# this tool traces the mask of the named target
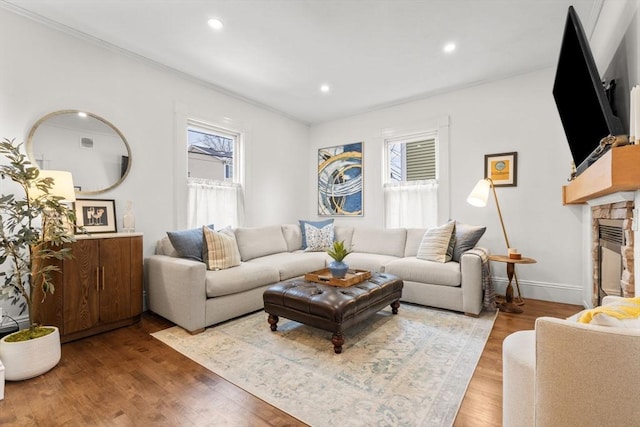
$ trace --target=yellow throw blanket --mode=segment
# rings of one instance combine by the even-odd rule
[[[590,323],[597,314],[604,314],[620,320],[636,318],[640,317],[640,297],[636,297],[634,298],[625,298],[614,303],[601,306],[583,312],[578,321],[581,323]]]

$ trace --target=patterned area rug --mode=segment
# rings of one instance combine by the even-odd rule
[[[312,426],[451,426],[454,421],[465,392],[495,320],[496,313],[484,312],[477,319],[456,313],[402,303],[398,315],[392,315],[389,308],[379,312],[362,325],[347,330],[342,354],[334,354],[330,333],[280,317],[277,332],[270,332],[266,313],[258,312],[208,329],[203,333],[192,336],[177,326],[152,334],[158,339],[241,388]]]

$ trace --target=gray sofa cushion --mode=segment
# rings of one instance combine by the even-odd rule
[[[399,257],[404,257],[406,238],[406,229],[402,228],[390,229],[386,229],[363,227],[355,227],[353,235],[351,248],[354,252],[387,255]]]
[[[276,283],[279,279],[278,269],[262,264],[243,263],[239,266],[221,270],[207,270],[206,273],[205,285],[207,298],[217,297],[221,296],[234,294],[270,284]]]
[[[301,227],[297,224],[282,224],[282,232],[287,244],[287,248],[289,252],[293,252],[302,248],[302,240]]]
[[[287,252],[269,255],[253,259],[247,263],[258,265],[267,265],[277,270],[279,274],[279,280],[287,280],[292,278],[301,276],[307,273],[325,268],[326,263],[329,258],[324,252],[305,252],[301,251],[292,253]]]
[[[455,243],[452,260],[459,262],[463,253],[474,248],[484,233],[487,227],[482,226],[477,226],[465,224],[456,221],[455,226]]]
[[[344,226],[334,225],[334,239],[338,242],[343,241],[346,250],[351,250],[353,234],[354,232],[354,227],[350,226]]]
[[[404,257],[414,257],[417,255],[418,249],[426,231],[429,230],[426,228],[408,228],[407,233]]]
[[[157,242],[155,254],[160,255],[164,255],[174,257],[179,257],[179,256],[168,237],[169,236],[165,236]]]
[[[249,228],[236,228],[235,233],[237,242],[242,261],[247,261],[259,257],[276,253],[284,252],[288,252],[288,247],[280,225],[269,226]]]
[[[348,255],[343,261],[352,269],[360,269],[372,272],[385,272],[385,265],[391,261],[398,259],[395,256],[369,253],[359,253],[355,252]]]
[[[460,286],[461,282],[461,275],[460,264],[454,261],[443,263],[418,259],[414,257],[407,257],[388,262],[385,266],[385,273],[393,274],[403,278],[404,280],[432,284],[450,286]]]

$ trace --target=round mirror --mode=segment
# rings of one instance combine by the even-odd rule
[[[38,120],[31,129],[27,141],[27,153],[32,162],[44,170],[64,170],[72,173],[76,193],[84,195],[100,194],[114,188],[126,178],[131,166],[131,155],[130,148],[123,134],[112,124],[103,118],[91,113],[74,110],[64,110],[51,113]]]

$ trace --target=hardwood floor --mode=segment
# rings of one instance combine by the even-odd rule
[[[62,359],[59,365],[47,374],[31,380],[5,383],[5,399],[0,402],[0,425],[19,426],[114,426],[152,425],[157,426],[303,426],[301,422],[238,388],[150,336],[149,333],[169,327],[171,323],[155,315],[144,313],[141,323],[62,345]],[[566,317],[580,310],[579,306],[527,300],[522,314],[499,313],[493,329],[463,401],[455,423],[456,426],[500,426],[502,415],[502,372],[501,349],[502,340],[513,331],[532,328],[538,316]]]

